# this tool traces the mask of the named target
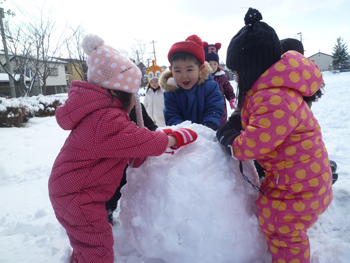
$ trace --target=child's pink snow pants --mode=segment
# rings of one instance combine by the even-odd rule
[[[259,210],[258,217],[260,226],[265,235],[266,240],[270,251],[272,255],[272,263],[310,263],[310,248],[309,239],[307,233],[307,229],[314,225],[317,220],[319,215],[323,213],[327,208],[333,197],[331,190],[331,179],[329,182],[329,191],[319,196],[319,191],[315,193],[309,192],[300,193],[300,199],[295,196],[281,187],[281,189],[271,188],[267,185],[267,180],[265,179],[262,185],[262,189],[266,192],[266,197],[260,193],[256,201]],[[298,211],[308,210],[308,213],[298,212]],[[309,207],[312,209],[303,209]]]
[[[114,255],[113,247],[114,241],[111,226],[108,222],[107,215],[104,202],[89,203],[80,205],[74,202],[80,197],[72,198],[72,195],[71,195],[66,197],[69,198],[71,202],[69,206],[61,206],[58,204],[62,201],[65,205],[67,200],[63,200],[65,197],[56,198],[51,200],[58,220],[66,230],[68,237],[73,248],[78,254],[78,263],[113,263]]]

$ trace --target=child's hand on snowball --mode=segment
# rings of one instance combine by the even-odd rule
[[[169,141],[168,146],[172,149],[177,149],[181,147],[182,146],[189,144],[193,142],[197,139],[197,133],[190,129],[184,128],[179,128],[181,129],[174,130],[174,131],[170,129],[164,129],[163,132],[167,134],[169,138]]]

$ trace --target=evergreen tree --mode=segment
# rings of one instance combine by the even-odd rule
[[[338,39],[337,37],[337,42],[336,44],[333,48],[332,57],[333,55],[333,63],[334,69],[348,69],[349,67],[349,61],[350,57],[348,52],[347,50],[348,48],[346,43],[343,43],[343,40],[340,36]]]

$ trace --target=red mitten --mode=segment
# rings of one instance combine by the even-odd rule
[[[185,128],[182,128],[178,129],[169,133],[168,135],[173,136],[175,137],[177,141],[177,145],[175,146],[170,147],[170,148],[175,149],[177,149],[183,146],[193,142],[197,139],[197,133],[193,131],[190,129]]]
[[[231,109],[235,109],[236,108],[235,105],[235,99],[231,99],[233,100],[229,100],[230,105]]]
[[[168,135],[173,132],[172,129],[168,128],[166,129],[162,129],[161,131]]]

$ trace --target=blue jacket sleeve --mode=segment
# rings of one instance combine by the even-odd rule
[[[208,123],[212,123],[218,126],[219,126],[223,112],[224,102],[224,98],[219,88],[219,87],[218,83],[213,80],[209,80],[211,81],[206,81],[205,94],[205,105],[206,103],[205,110],[203,116],[203,124]]]
[[[184,121],[184,117],[183,117],[179,108],[177,100],[174,92],[164,92],[164,109],[163,109],[165,121],[167,126],[176,125],[181,123]]]

